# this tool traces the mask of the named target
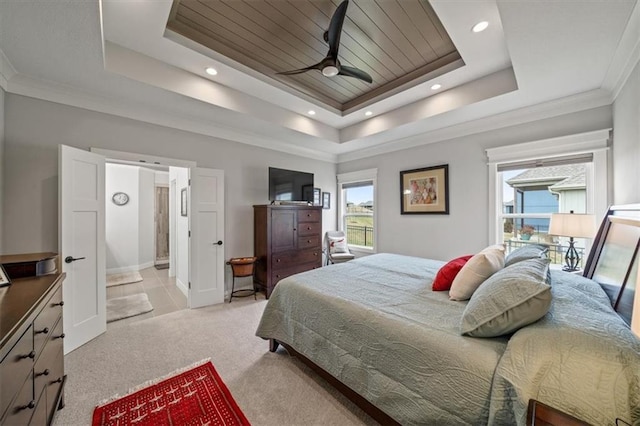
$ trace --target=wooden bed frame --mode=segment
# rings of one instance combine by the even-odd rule
[[[627,325],[631,324],[634,297],[638,282],[640,238],[640,204],[610,206],[594,239],[592,247],[584,268],[583,276],[598,282],[608,295],[614,308]],[[363,397],[287,344],[273,339],[269,339],[269,350],[274,353],[279,345],[283,346],[289,354],[299,359],[380,424],[389,425],[400,424]]]

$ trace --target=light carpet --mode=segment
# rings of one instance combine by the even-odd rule
[[[65,408],[57,412],[53,426],[90,425],[94,407],[102,400],[116,394],[125,392],[130,388],[205,358],[210,358],[247,418],[254,426],[267,425],[351,425],[376,424],[373,420],[297,359],[289,357],[281,346],[275,354],[268,351],[268,342],[254,335],[266,302],[264,299],[245,298],[205,308],[181,311],[138,321],[112,329],[65,356],[67,380],[65,388]]]
[[[106,286],[109,287],[122,285],[132,283],[143,281],[141,274],[137,271],[133,272],[129,272],[114,274],[107,275],[106,280]]]
[[[106,305],[107,323],[143,314],[152,311],[153,307],[150,302],[146,293],[138,293],[131,295],[108,299]]]

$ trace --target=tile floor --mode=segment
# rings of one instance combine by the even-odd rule
[[[107,328],[119,327],[134,322],[187,308],[187,300],[183,293],[176,286],[175,281],[175,277],[168,277],[168,269],[158,270],[154,267],[139,271],[144,281],[107,288],[107,299],[139,293],[146,293],[154,309],[148,313],[112,322],[107,324]]]

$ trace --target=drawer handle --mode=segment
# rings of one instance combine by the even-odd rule
[[[307,240],[307,243],[311,243],[311,240]]]
[[[298,229],[294,228],[293,227],[293,231],[296,231]]]
[[[277,263],[281,262],[281,259],[278,258],[276,261]]]
[[[307,217],[311,217],[311,214],[307,214]]]
[[[37,377],[41,376],[45,375],[43,376],[48,376],[50,374],[50,370],[49,369],[45,369],[44,371],[40,373],[36,373],[35,376]]]
[[[36,355],[36,352],[32,350],[32,351],[29,352],[29,354],[21,356],[20,358],[23,359],[29,358],[34,359]]]
[[[49,333],[49,329],[50,328],[46,327],[45,328],[39,331],[35,331],[35,334],[47,334]]]
[[[311,230],[312,229],[309,225],[307,228],[307,230]]]
[[[60,378],[59,378],[56,380],[51,383],[62,383],[63,379],[61,376]]]
[[[26,409],[31,409],[35,408],[36,405],[34,400],[31,400],[27,405],[18,407],[17,411],[23,410]]]
[[[280,278],[280,275],[276,275],[276,278]]]
[[[58,336],[54,336],[53,339],[59,338],[64,339],[65,337],[65,333],[63,333]]]
[[[60,307],[64,306],[64,301],[60,301],[59,303],[54,303],[53,306],[62,306]]]

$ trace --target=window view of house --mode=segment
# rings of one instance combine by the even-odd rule
[[[505,171],[501,173],[503,193],[503,210],[500,220],[504,243],[508,252],[527,244],[542,244],[549,247],[549,256],[553,263],[561,264],[568,245],[568,238],[548,234],[551,213],[587,213],[587,175],[590,171],[589,163],[582,163],[544,167],[538,167]],[[576,246],[583,264],[586,243],[585,239],[576,239]]]
[[[373,219],[374,209],[374,187],[372,182],[359,182],[361,183],[347,184],[343,185],[343,199],[346,207],[343,219],[344,229],[347,235],[347,240],[349,245],[367,247],[373,248],[374,244],[374,223]]]

